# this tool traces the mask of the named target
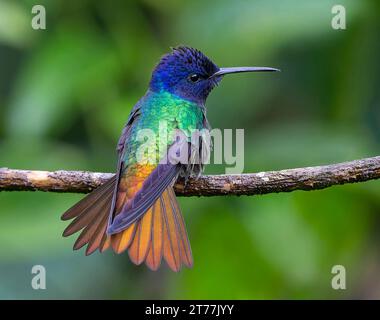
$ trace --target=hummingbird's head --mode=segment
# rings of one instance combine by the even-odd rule
[[[244,72],[271,71],[279,71],[278,69],[262,67],[244,67],[220,68],[215,64],[206,56],[198,50],[193,48],[180,46],[172,49],[172,52],[163,56],[158,64],[154,69],[150,83],[150,89],[153,91],[167,91],[180,97],[197,103],[204,104],[211,90],[218,84],[225,74]]]

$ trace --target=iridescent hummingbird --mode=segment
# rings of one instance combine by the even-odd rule
[[[205,102],[210,92],[221,80],[227,74],[244,72],[277,71],[277,69],[264,67],[242,67],[220,68],[198,50],[180,45],[163,57],[153,71],[148,90],[132,109],[117,146],[118,160],[116,175],[107,182],[88,195],[62,215],[62,220],[74,219],[64,231],[63,236],[68,236],[82,230],[74,245],[74,251],[86,245],[86,256],[97,250],[102,252],[111,246],[117,254],[127,250],[132,261],[138,265],[144,262],[151,270],[157,270],[163,258],[172,270],[179,271],[182,265],[190,267],[194,264],[184,221],[173,188],[175,182],[179,176],[187,177],[200,174],[203,170],[202,157],[198,163],[184,161],[175,163],[162,160],[168,157],[172,148],[178,148],[177,139],[173,132],[181,132],[185,137],[183,144],[187,146],[191,144],[191,130],[209,129],[209,125],[206,116]],[[138,152],[145,141],[138,138],[140,130],[148,129],[160,136],[160,124],[163,120],[166,124],[167,140],[153,139],[154,152]],[[202,144],[197,144],[201,155]],[[191,156],[189,151],[186,157]]]

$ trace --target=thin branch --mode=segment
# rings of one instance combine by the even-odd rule
[[[284,192],[290,192],[296,190],[310,190],[323,189],[335,185],[368,181],[380,178],[380,156],[330,165],[301,168],[236,175],[205,175],[196,180],[190,178],[185,187],[182,180],[176,183],[175,190],[178,196],[212,196],[235,195],[251,195]],[[103,183],[114,175],[110,173],[100,173],[76,171],[56,171],[52,172],[46,171],[19,170],[4,168],[0,168],[0,191],[41,191],[87,193]]]

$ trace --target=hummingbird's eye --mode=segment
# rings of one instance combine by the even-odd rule
[[[197,74],[192,74],[189,76],[189,80],[194,83],[200,80],[200,76]]]

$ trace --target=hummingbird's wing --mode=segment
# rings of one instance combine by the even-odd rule
[[[151,269],[155,270],[160,266],[162,256],[174,271],[179,271],[182,264],[191,267],[193,262],[190,245],[181,212],[172,187],[182,168],[181,164],[175,164],[165,161],[158,164],[149,164],[135,163],[122,167],[117,190],[114,195],[112,214],[107,231],[111,236],[111,243],[115,252],[119,253],[127,250],[132,261],[136,264],[140,264],[145,261]]]
[[[150,172],[151,166],[135,164],[128,168],[121,178],[118,191],[115,195],[117,204],[114,209],[113,219],[109,219],[108,233],[113,234],[121,232],[138,219],[150,208],[167,188],[172,186],[181,171],[181,164],[174,165],[166,162],[166,164],[159,164]],[[138,188],[132,197],[126,194],[132,190]],[[144,178],[143,170],[148,171]],[[138,172],[138,177],[135,176]]]

